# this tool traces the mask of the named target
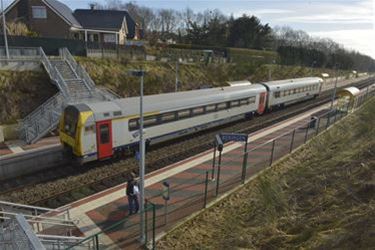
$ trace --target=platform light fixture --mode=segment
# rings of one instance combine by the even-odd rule
[[[140,138],[139,143],[139,169],[140,185],[139,190],[140,188],[140,212],[141,210],[140,217],[141,237],[140,239],[141,243],[145,243],[146,236],[144,215],[145,209],[144,185],[145,167],[145,143],[143,135],[144,122],[143,105],[143,93],[144,77],[146,72],[141,68],[138,70],[133,70],[129,71],[130,76],[140,77],[140,115],[139,134]]]
[[[330,109],[332,110],[333,109],[333,105],[336,95],[337,88],[338,76],[338,70],[339,64],[336,63],[335,66],[335,84],[332,96]]]

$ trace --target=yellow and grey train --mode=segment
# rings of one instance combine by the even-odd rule
[[[214,88],[144,96],[144,137],[148,144],[154,144],[184,136],[195,132],[238,120],[256,114],[261,115],[267,110],[271,111],[274,107],[286,106],[290,104],[312,98],[318,95],[322,82],[322,78],[301,78],[261,83],[245,86]],[[119,153],[136,148],[139,142],[139,97],[132,97],[103,102],[68,105],[64,110],[59,126],[60,139],[63,144],[80,163],[110,158]]]

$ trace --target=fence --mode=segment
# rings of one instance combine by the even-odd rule
[[[124,249],[135,245],[139,245],[140,226],[138,216],[131,216],[127,215],[113,224],[106,226],[105,224],[100,226],[105,228],[97,233],[82,240],[77,243],[73,244],[66,248],[66,250],[71,249],[81,249],[82,246],[91,246],[87,249],[99,250],[100,249],[117,249],[119,248]],[[150,241],[150,248],[155,249],[156,227],[155,228],[156,216],[156,205],[146,199],[144,215],[145,215],[146,233],[145,243],[146,242]],[[117,240],[112,240],[115,238]]]
[[[259,143],[260,139],[249,143],[246,151],[238,144],[228,144],[224,146],[224,151],[230,151],[211,160],[202,162],[192,168],[176,174],[161,182],[154,183],[146,188],[146,206],[145,210],[146,240],[149,248],[155,248],[155,239],[156,235],[171,228],[180,220],[206,207],[209,203],[214,201],[222,194],[242,184],[252,176],[274,164],[279,159],[288,154],[344,117],[350,112],[349,103],[345,106],[336,107],[331,110],[322,111],[314,117],[307,117],[297,125],[292,125],[284,133],[264,142]],[[118,206],[111,204],[99,210],[110,212],[107,218],[95,223],[101,228],[105,228],[101,232],[85,239],[81,243],[93,242],[94,249],[103,249],[108,247],[117,248],[130,248],[136,244],[140,244],[137,240],[140,234],[139,216],[125,216],[126,208],[124,204]],[[359,107],[368,97],[373,96],[375,92],[362,94],[356,103],[355,108]],[[113,214],[115,219],[122,214],[121,220],[109,219]],[[79,244],[77,244],[67,249],[78,249]]]

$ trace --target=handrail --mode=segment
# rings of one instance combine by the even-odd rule
[[[39,215],[32,215],[24,214],[22,215],[26,218],[29,218],[28,221],[37,222],[48,224],[51,224],[57,222],[62,222],[58,225],[63,225],[70,226],[75,225],[74,222],[74,220],[69,220],[57,218],[41,216]],[[9,215],[13,216],[19,213],[1,211],[1,214],[5,215]],[[9,218],[7,217],[5,217],[1,215],[0,214],[0,218],[5,219]],[[51,221],[49,222],[43,222],[44,220],[47,221]],[[38,221],[36,220],[39,219]]]
[[[62,92],[65,97],[68,97],[68,89],[66,84],[64,80],[56,69],[57,68],[53,67],[51,63],[41,47],[39,47],[40,54],[41,56],[41,60],[46,69],[47,72],[54,81],[55,81],[59,88]]]
[[[0,201],[0,205],[4,205],[8,206],[24,208],[31,209],[43,210],[45,212],[62,212],[56,209],[45,208],[43,207],[33,206],[21,204],[9,202],[4,201]]]
[[[74,70],[81,79],[83,79],[90,91],[95,87],[95,84],[91,78],[81,65],[76,62],[74,58],[71,54],[67,48],[62,48],[60,51],[61,55],[74,69]]]

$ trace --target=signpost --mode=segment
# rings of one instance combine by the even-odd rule
[[[225,143],[232,141],[239,142],[245,142],[244,152],[244,156],[242,168],[242,179],[241,177],[243,184],[246,177],[247,154],[247,152],[248,134],[232,133],[220,133],[215,136],[215,142],[214,155],[212,169],[212,178],[210,179],[214,180],[214,172],[215,166],[216,150],[220,151],[219,152],[218,167],[217,173],[216,194],[217,197],[219,190],[220,180],[221,160],[223,148]]]
[[[163,184],[163,189],[162,196],[165,202],[165,226],[167,223],[167,219],[168,211],[167,207],[168,205],[168,201],[170,198],[170,184],[166,181],[164,181]]]

